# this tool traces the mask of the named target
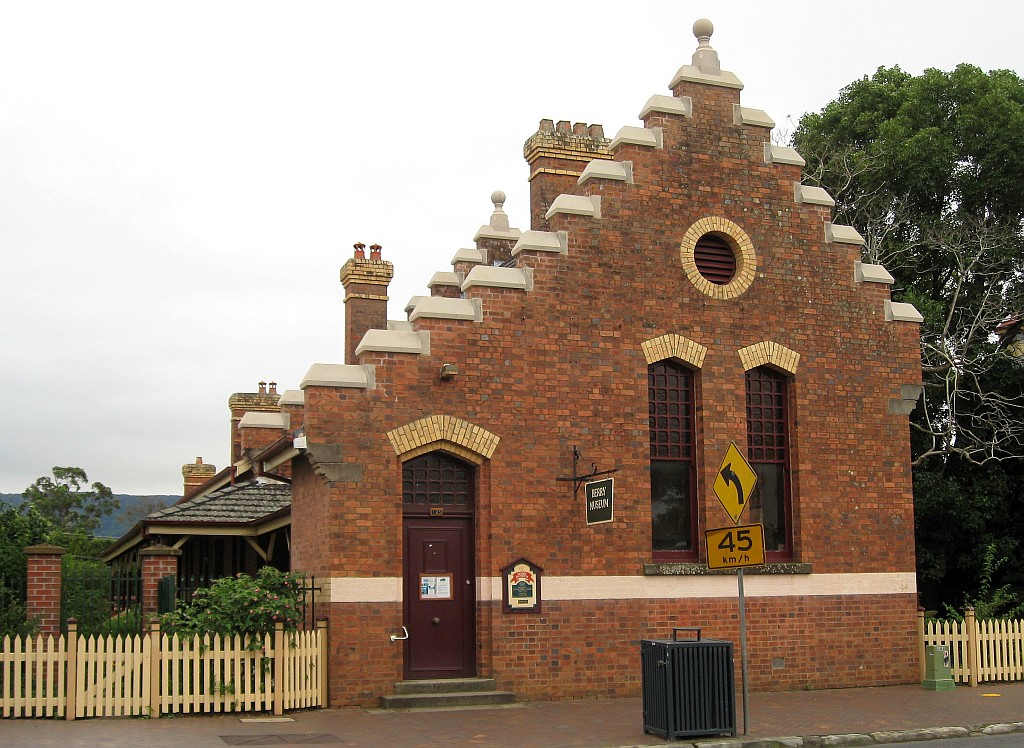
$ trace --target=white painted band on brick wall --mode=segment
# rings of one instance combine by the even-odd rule
[[[736,597],[737,585],[734,575],[695,575],[691,576],[546,576],[541,580],[544,600],[663,599],[721,598]],[[746,597],[779,597],[845,595],[888,595],[916,593],[916,575],[912,572],[898,573],[805,574],[745,574],[744,590]],[[330,580],[330,602],[402,602],[402,579],[398,577],[379,578],[334,578]],[[502,577],[477,578],[478,598],[485,601],[502,599]]]
[[[346,603],[363,602],[402,602],[402,577],[376,577],[366,578],[346,577],[329,579],[330,602]]]

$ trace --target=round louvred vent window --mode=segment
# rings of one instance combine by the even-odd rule
[[[694,262],[701,276],[708,281],[717,285],[725,285],[731,282],[735,275],[737,263],[734,250],[723,234],[709,233],[704,235],[698,240],[694,249]]]
[[[757,255],[749,237],[739,225],[723,217],[707,216],[697,220],[687,229],[680,243],[680,261],[687,278],[699,292],[709,297],[720,300],[734,299],[743,294],[756,279]]]

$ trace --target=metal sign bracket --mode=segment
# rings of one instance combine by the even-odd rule
[[[585,474],[579,474],[579,463],[583,456],[575,444],[572,449],[573,467],[573,475],[570,477],[559,477],[555,480],[566,482],[572,481],[574,484],[574,497],[577,496],[579,488],[587,481],[595,477],[599,476],[612,474],[618,472],[618,469],[614,469],[599,471],[597,469],[596,462],[591,464],[592,472]]]

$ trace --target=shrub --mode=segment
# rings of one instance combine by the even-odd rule
[[[1008,557],[997,555],[997,547],[993,542],[985,547],[982,562],[982,569],[976,594],[966,597],[965,604],[975,609],[975,614],[978,620],[1015,619],[1024,616],[1024,603],[1019,592],[1013,590],[1009,584],[996,587],[994,582],[997,572],[1010,561]],[[963,620],[963,615],[950,605],[944,604],[946,614],[949,619]]]
[[[282,572],[270,566],[262,568],[254,578],[243,573],[217,580],[208,588],[197,590],[190,604],[180,605],[176,611],[164,615],[161,620],[162,628],[169,633],[190,636],[207,634],[230,635],[261,635],[273,630],[276,622],[282,622],[286,631],[295,631],[303,622],[302,597],[303,577],[297,574]]]
[[[37,632],[37,621],[28,619],[25,603],[12,591],[6,589],[0,580],[0,642],[6,636],[20,636],[24,638],[34,636]]]
[[[64,622],[73,617],[77,622],[79,635],[101,635],[105,632],[104,627],[112,617],[112,607],[110,599],[110,591],[111,569],[104,563],[96,559],[81,558],[65,555],[62,560],[62,606],[61,617]]]

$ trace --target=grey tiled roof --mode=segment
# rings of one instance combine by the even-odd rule
[[[213,524],[243,524],[260,520],[291,505],[291,488],[289,484],[265,483],[249,481],[220,489],[211,493],[174,505],[150,514],[145,518],[144,522],[207,522]]]

